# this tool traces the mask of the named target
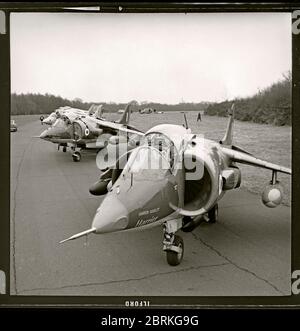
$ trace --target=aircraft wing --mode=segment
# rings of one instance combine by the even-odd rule
[[[73,143],[74,141],[74,139],[68,138],[53,138],[52,141],[54,143],[62,144],[63,143]]]
[[[291,169],[286,167],[280,166],[276,164],[271,163],[264,160],[259,159],[251,155],[235,150],[223,147],[222,149],[223,153],[227,155],[231,160],[237,162],[250,165],[264,168],[284,173],[289,174],[291,174]]]
[[[76,140],[69,138],[54,138],[56,139],[52,139],[52,142],[56,144],[69,144],[73,145],[75,144],[79,145],[96,144],[97,141],[96,139],[82,139]],[[104,146],[104,144],[99,144],[99,146],[97,145],[95,145],[94,149],[95,148],[103,148]]]
[[[144,133],[140,131],[126,128],[124,125],[112,122],[100,120],[95,118],[90,117],[89,119],[91,120],[100,126],[100,128],[108,128],[112,129],[116,131],[120,131],[120,132],[136,134],[142,136],[144,136]]]
[[[80,147],[80,146],[84,145],[86,148],[91,149],[101,149],[105,147],[106,145],[105,141],[100,140],[96,139],[82,139],[82,138],[77,140],[73,140],[69,143],[72,145],[76,144],[76,145]]]

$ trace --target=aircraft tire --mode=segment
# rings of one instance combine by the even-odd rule
[[[81,158],[81,154],[78,152],[74,152],[72,155],[73,161],[76,162],[80,162]]]
[[[218,204],[217,204],[208,212],[208,216],[209,220],[208,223],[216,223],[218,220]]]
[[[183,239],[179,236],[175,235],[174,242],[174,246],[181,247],[182,251],[181,253],[180,253],[173,251],[170,250],[166,251],[166,255],[168,264],[172,266],[175,266],[180,264],[183,258],[184,250],[184,246]]]
[[[63,146],[63,152],[65,153],[67,151],[67,147],[65,146]]]

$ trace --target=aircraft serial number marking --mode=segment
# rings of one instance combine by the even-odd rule
[[[153,216],[152,218],[144,220],[140,219],[137,221],[136,226],[137,227],[143,226],[154,222],[158,219],[158,216]]]

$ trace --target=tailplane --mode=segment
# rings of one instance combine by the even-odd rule
[[[220,142],[220,144],[226,145],[230,145],[231,147],[233,140],[233,130],[234,116],[234,112],[235,104],[233,103],[231,107],[228,111],[229,119],[227,127],[226,132],[223,138]]]

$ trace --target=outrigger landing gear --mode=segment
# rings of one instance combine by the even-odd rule
[[[175,266],[180,264],[183,258],[184,252],[184,245],[183,240],[180,236],[176,235],[175,236],[175,232],[179,230],[182,226],[182,219],[176,219],[165,222],[163,225],[164,236],[163,245],[163,250],[166,251],[166,255],[168,264],[172,266]]]
[[[79,162],[81,160],[81,156],[80,152],[76,151],[72,154],[73,161],[75,162]]]

